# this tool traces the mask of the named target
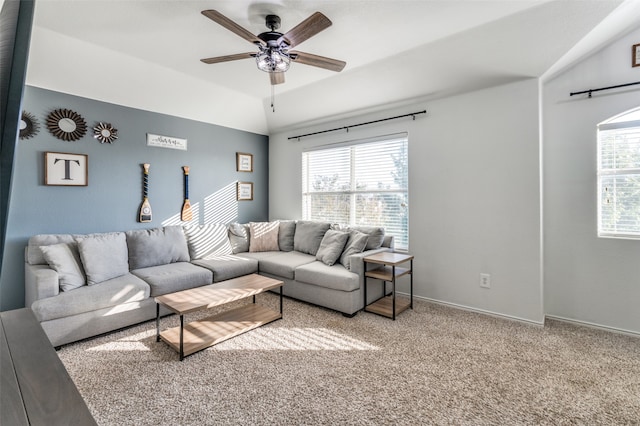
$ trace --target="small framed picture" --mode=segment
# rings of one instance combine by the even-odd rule
[[[640,66],[640,44],[636,44],[632,46],[632,67],[636,67]]]
[[[253,182],[237,182],[237,200],[240,201],[253,200]]]
[[[45,185],[68,186],[88,186],[88,155],[80,154],[63,153],[55,152],[45,152]]]
[[[253,154],[237,152],[236,155],[237,171],[242,172],[253,172]]]

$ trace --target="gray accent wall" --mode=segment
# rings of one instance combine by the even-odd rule
[[[40,125],[39,133],[33,138],[18,141],[7,230],[6,247],[0,284],[3,311],[24,306],[24,249],[30,236],[43,233],[91,233],[156,227],[180,223],[180,213],[184,198],[182,166],[190,166],[189,192],[195,223],[264,221],[268,219],[268,163],[269,149],[267,136],[98,101],[28,86],[25,90],[23,109],[35,115]],[[88,187],[48,186],[44,184],[44,152],[88,154]],[[78,141],[66,142],[56,138],[46,128],[46,116],[57,108],[71,109],[84,117],[88,127],[87,134]],[[153,210],[153,222],[137,223],[139,207],[142,201],[143,163],[150,163],[149,199]],[[147,146],[146,133],[187,139],[187,151]],[[93,127],[100,122],[111,123],[118,131],[118,139],[111,144],[101,143],[93,137]],[[238,181],[254,182],[254,201],[236,201],[236,185]],[[236,172],[236,152],[253,153],[254,172]]]

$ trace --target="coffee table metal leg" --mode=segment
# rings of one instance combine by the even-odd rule
[[[283,286],[280,286],[279,300],[280,306],[280,314],[282,318],[283,310]]]
[[[413,259],[411,259],[410,262],[410,304],[410,308],[413,309]]]
[[[184,358],[184,352],[183,344],[184,335],[183,337],[184,331],[183,332],[184,324],[184,316],[180,314],[180,360],[181,362]]]
[[[156,303],[156,342],[159,342],[160,340],[159,320],[159,311],[160,313],[159,303]]]

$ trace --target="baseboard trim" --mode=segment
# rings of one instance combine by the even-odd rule
[[[491,316],[494,317],[514,321],[521,322],[529,325],[533,325],[537,327],[544,327],[544,321],[540,322],[528,319],[515,316],[498,313],[492,311],[481,309],[471,307],[459,304],[448,302],[446,302],[435,299],[414,295],[414,299],[416,299],[436,304],[450,307],[467,311]],[[409,294],[397,292],[401,294],[409,296]]]
[[[615,333],[627,335],[638,338],[640,337],[640,332],[633,331],[614,327],[606,326],[599,324],[589,322],[557,316],[551,315],[546,315],[545,318],[548,319],[572,324],[585,327],[592,328]]]

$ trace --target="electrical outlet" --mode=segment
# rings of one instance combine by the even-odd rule
[[[480,283],[479,281],[480,287],[489,289],[491,286],[491,278],[490,274],[486,273],[480,273]]]

